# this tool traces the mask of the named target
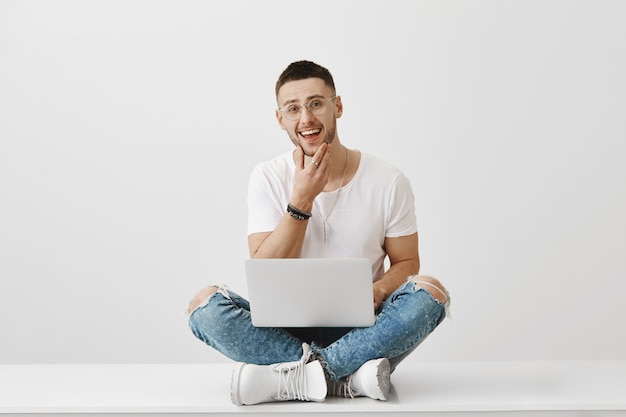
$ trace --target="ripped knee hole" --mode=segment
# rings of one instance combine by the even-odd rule
[[[428,276],[414,276],[409,279],[428,292],[436,299],[443,304],[446,304],[449,300],[449,296],[447,291],[440,282],[436,279],[432,277]]]
[[[189,314],[194,311],[200,306],[205,303],[207,299],[217,292],[219,288],[214,286],[210,286],[203,289],[198,292],[192,299],[189,304],[187,309],[187,313]]]

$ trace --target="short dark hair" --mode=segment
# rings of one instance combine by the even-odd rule
[[[302,61],[293,62],[284,70],[276,82],[275,91],[277,97],[279,89],[287,82],[312,78],[319,78],[323,80],[327,86],[333,90],[333,94],[336,92],[333,78],[329,70],[311,61],[302,60]]]

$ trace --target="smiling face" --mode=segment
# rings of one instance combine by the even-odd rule
[[[300,117],[296,120],[289,120],[277,109],[276,114],[279,124],[288,134],[293,143],[297,146],[301,146],[304,151],[305,155],[312,156],[323,142],[332,143],[337,138],[336,125],[336,119],[341,117],[342,111],[341,97],[325,102],[325,110],[322,114],[314,115],[304,106],[301,110]],[[277,101],[280,109],[284,109],[289,105],[299,106],[308,103],[314,99],[326,100],[334,96],[334,91],[320,78],[307,78],[301,80],[289,81],[281,86],[277,95]]]

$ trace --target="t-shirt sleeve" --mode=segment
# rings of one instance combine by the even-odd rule
[[[393,188],[390,201],[389,214],[385,236],[392,238],[410,235],[417,232],[417,224],[415,212],[415,207],[414,196],[409,179],[405,175],[400,174],[397,179]]]
[[[248,235],[261,232],[270,232],[274,230],[283,218],[287,203],[281,204],[279,196],[272,188],[271,182],[261,166],[256,166],[253,170],[249,179],[247,203],[248,201]]]

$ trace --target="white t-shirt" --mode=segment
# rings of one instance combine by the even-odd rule
[[[384,239],[409,235],[417,232],[413,192],[408,178],[397,168],[371,155],[361,152],[361,160],[355,176],[340,191],[322,192],[315,200],[308,223],[301,256],[305,258],[344,258],[364,257],[371,259],[374,282],[384,274]],[[248,193],[248,234],[273,231],[283,218],[292,193],[295,165],[291,151],[259,164],[251,172]]]

